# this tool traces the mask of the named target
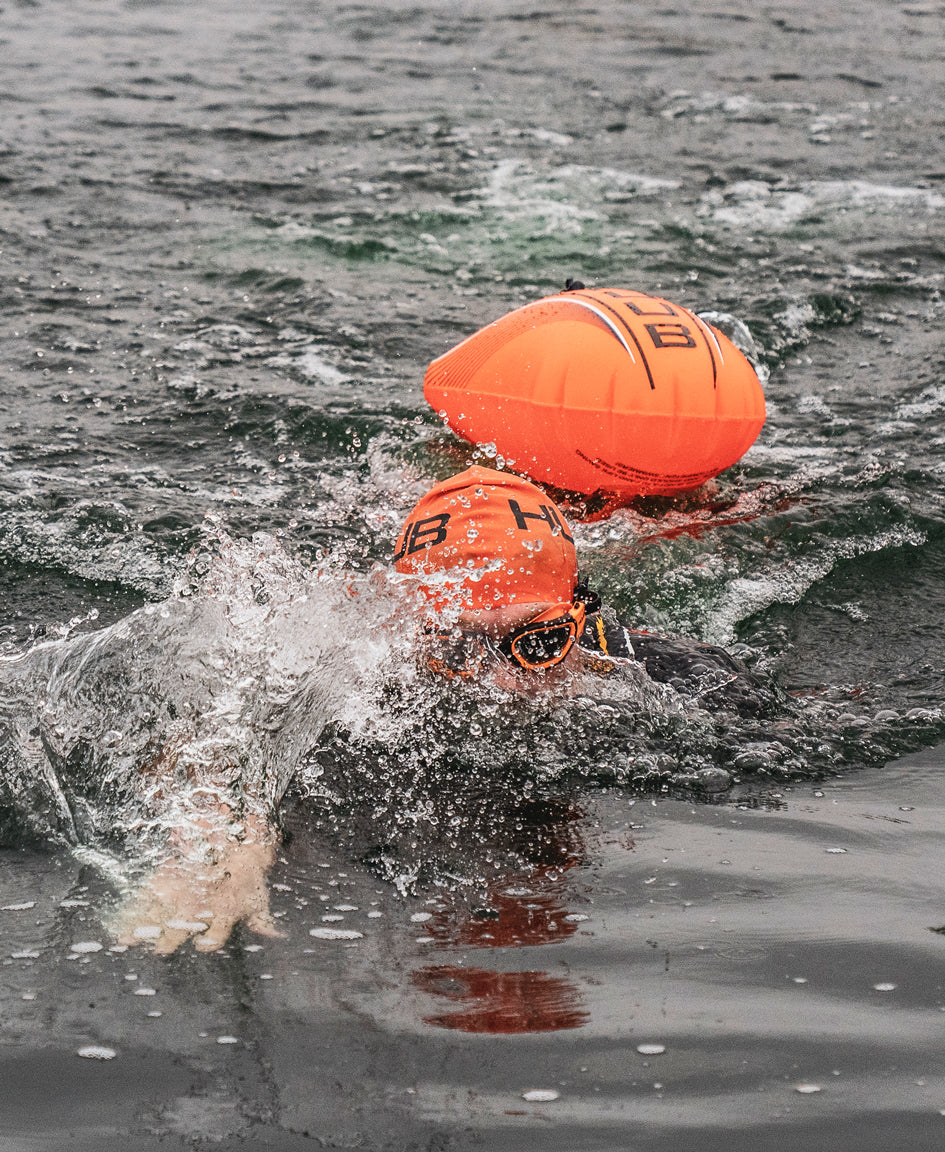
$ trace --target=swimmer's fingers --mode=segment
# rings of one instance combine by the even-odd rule
[[[243,917],[226,915],[212,918],[212,923],[170,920],[162,924],[140,923],[134,927],[129,927],[117,935],[117,943],[127,946],[147,944],[152,946],[156,955],[170,955],[191,939],[196,951],[207,952],[217,951],[226,944],[233,930]],[[283,938],[286,934],[277,928],[269,914],[256,912],[245,918],[246,927],[257,934],[271,938]]]
[[[127,947],[153,943],[161,936],[163,929],[163,918],[150,893],[138,893],[137,897],[127,902],[118,909],[109,930],[118,944]]]
[[[225,917],[215,918],[212,925],[205,933],[195,936],[193,941],[195,950],[202,952],[208,952],[217,951],[226,944],[239,918],[226,916]]]
[[[149,922],[127,927],[114,932],[116,943],[125,947],[137,946],[145,944],[152,944],[163,934],[160,925]]]
[[[284,938],[286,933],[277,928],[270,913],[266,911],[256,913],[246,919],[246,927],[257,934],[272,938]]]
[[[167,931],[165,928],[160,937],[154,942],[153,950],[156,955],[170,955],[189,939],[190,934],[186,931],[178,930]]]
[[[194,949],[203,952],[217,951],[224,946],[238,923],[243,922],[248,929],[257,934],[271,938],[282,938],[286,935],[277,928],[268,909],[246,913],[234,914],[228,913],[215,918],[212,925],[201,935],[194,935]]]
[[[118,944],[126,947],[133,946],[150,945],[157,954],[171,954],[192,935],[196,928],[189,926],[185,927],[177,920],[164,922],[163,917],[126,916],[124,925],[118,930],[112,931]],[[201,931],[208,926],[204,924],[199,926]],[[137,922],[129,923],[132,919]]]
[[[154,943],[154,953],[161,955],[170,955],[179,947],[193,937],[196,938],[210,927],[208,923],[202,920],[188,920],[176,918],[165,921],[161,935]]]

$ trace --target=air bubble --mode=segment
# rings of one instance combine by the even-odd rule
[[[351,941],[363,938],[363,934],[354,930],[344,929],[320,928],[314,928],[309,930],[309,935],[317,939],[328,941]]]
[[[84,1058],[99,1060],[109,1060],[114,1059],[117,1055],[117,1051],[109,1047],[93,1045],[88,1045],[77,1050],[77,1055]]]

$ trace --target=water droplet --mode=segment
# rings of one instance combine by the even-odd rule
[[[218,1036],[215,1043],[222,1045],[234,1045],[239,1043],[239,1038],[229,1035]]]
[[[527,1101],[532,1102],[549,1102],[559,1099],[560,1094],[557,1090],[551,1089],[533,1089],[522,1092],[522,1098]]]
[[[101,943],[93,941],[84,941],[71,944],[69,950],[77,954],[88,953],[94,953],[102,950],[103,946]]]
[[[821,1092],[822,1090],[821,1086],[810,1083],[795,1084],[794,1090],[800,1094],[815,1094]]]
[[[644,1055],[654,1055],[663,1054],[666,1050],[665,1045],[654,1043],[644,1043],[636,1046],[637,1052]]]
[[[887,982],[881,982],[873,985],[874,990],[881,991],[890,991],[895,990],[897,986],[895,983]]]

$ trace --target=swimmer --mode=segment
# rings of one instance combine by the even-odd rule
[[[474,466],[434,486],[414,507],[399,534],[393,561],[399,580],[417,594],[418,613],[418,655],[429,674],[458,681],[489,677],[501,687],[520,692],[556,689],[576,673],[610,677],[630,669],[677,688],[704,707],[757,716],[776,709],[777,694],[722,649],[690,640],[672,639],[625,627],[579,576],[574,538],[562,512],[536,485],[510,474]],[[233,808],[219,801],[226,788],[204,786],[205,806],[192,813],[189,829],[176,831],[167,856],[140,890],[129,897],[115,925],[121,944],[150,942],[157,952],[170,953],[190,939],[201,952],[221,949],[238,923],[261,935],[279,935],[270,911],[266,875],[275,858],[278,832],[261,809]],[[179,768],[176,748],[171,744],[141,770],[156,795]]]
[[[669,638],[625,627],[579,575],[574,541],[564,515],[537,486],[516,476],[480,467],[473,467],[434,486],[411,511],[398,539],[393,563],[398,572],[415,576],[426,602],[423,625],[427,664],[439,674],[467,679],[486,674],[514,673],[520,686],[529,674],[557,678],[570,670],[585,669],[606,677],[617,674],[622,666],[641,665],[650,679],[679,688],[708,709],[728,709],[750,717],[768,714],[778,708],[778,695],[723,649],[691,640]]]

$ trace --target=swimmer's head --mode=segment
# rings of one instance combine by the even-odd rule
[[[475,466],[434,486],[415,506],[401,531],[394,558],[397,571],[419,577],[419,586],[436,611],[450,607],[463,614],[500,610],[514,613],[528,605],[571,604],[577,583],[577,558],[572,534],[560,510],[537,486],[516,476]]]
[[[574,542],[562,513],[535,485],[516,476],[474,466],[431,489],[413,509],[400,535],[394,560],[398,571],[416,576],[433,618],[426,627],[428,665],[439,674],[474,678],[494,658],[527,671],[547,671],[564,663],[582,629],[586,612],[599,608],[599,599],[579,582]]]

